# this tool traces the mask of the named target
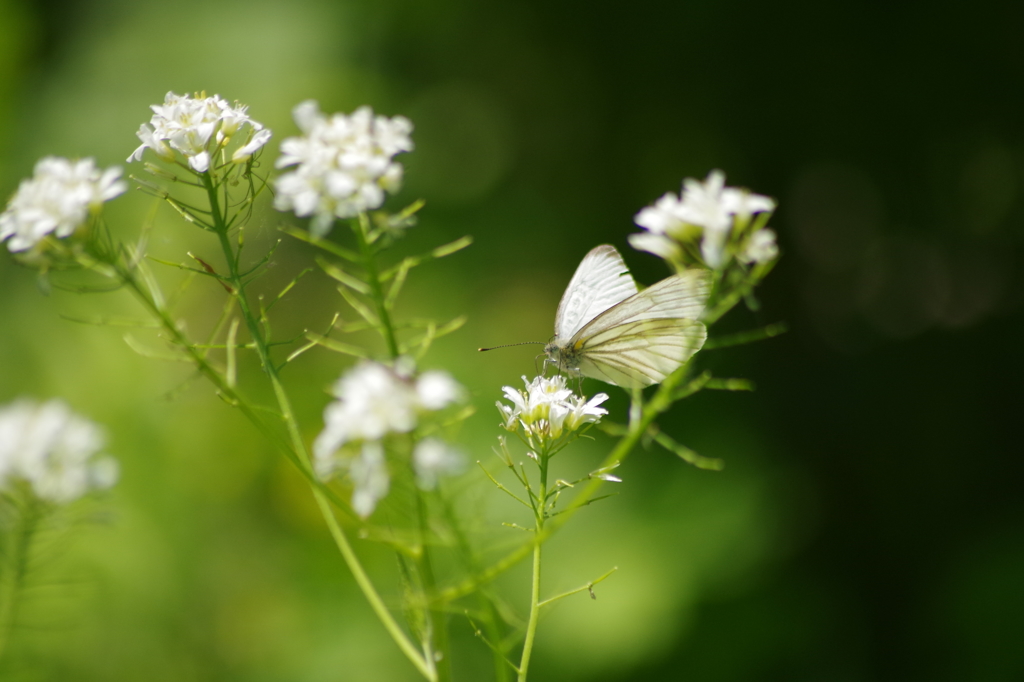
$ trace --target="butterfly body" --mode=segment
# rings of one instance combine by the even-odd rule
[[[545,347],[548,362],[569,373],[580,374],[627,388],[637,388],[661,382],[701,348],[706,338],[706,328],[698,319],[704,308],[710,291],[710,272],[703,270],[690,270],[674,275],[640,291],[616,249],[608,244],[592,249],[584,258],[566,289],[556,313],[555,336]]]

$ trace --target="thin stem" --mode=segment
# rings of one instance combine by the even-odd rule
[[[451,666],[446,613],[440,609],[428,607],[426,615],[428,624],[427,639],[423,644],[425,657],[429,665],[433,664],[439,682],[451,680]],[[422,553],[418,560],[420,573],[423,583],[423,588],[427,594],[432,594],[436,588],[436,584],[427,535],[428,533],[426,508],[422,493],[417,487],[416,492],[417,512]]]
[[[432,682],[437,682],[436,672],[429,666],[427,662],[395,620],[373,585],[337,521],[327,500],[320,490],[313,488],[313,494],[318,506],[328,525],[329,530],[344,559],[365,597],[385,628],[404,654],[424,677]]]
[[[568,521],[577,511],[591,502],[594,495],[605,482],[596,477],[589,480],[567,507],[536,533],[532,541],[525,543],[477,575],[438,593],[434,599],[446,602],[454,600],[472,592],[481,585],[490,582],[523,559]],[[637,444],[654,420],[671,406],[675,389],[686,376],[689,365],[685,365],[666,378],[653,397],[643,407],[641,416],[629,429],[597,469],[604,469],[615,466],[623,460]]]
[[[228,279],[234,287],[234,295],[251,336],[263,369],[271,383],[282,418],[286,425],[293,452],[306,470],[311,470],[311,459],[304,443],[289,399],[269,354],[268,346],[258,320],[252,311],[245,294],[245,286],[239,273],[237,255],[229,239],[227,222],[220,212],[216,186],[208,173],[201,176],[210,202],[215,229],[230,272]],[[356,582],[385,628],[402,651],[424,677],[433,682],[437,680],[436,673],[395,620],[373,585],[338,522],[323,491],[311,480],[310,487],[331,534]]]
[[[509,678],[509,668],[514,666],[505,655],[505,648],[502,644],[502,634],[499,623],[500,616],[494,602],[483,588],[477,592],[481,616],[484,620],[487,631],[487,638],[477,628],[477,634],[488,646],[492,652],[495,675],[495,682],[507,682]],[[455,543],[462,560],[470,573],[474,574],[480,571],[479,563],[456,517],[455,511],[447,498],[442,493],[439,497],[446,519],[455,539]]]
[[[35,504],[29,501],[24,506],[18,505],[15,513],[17,517],[13,527],[9,546],[4,553],[4,562],[0,585],[0,660],[3,657],[16,623],[20,593],[23,585],[29,550],[39,517]]]
[[[367,275],[368,283],[371,289],[371,294],[375,304],[389,355],[393,359],[399,356],[399,348],[383,291],[372,247],[368,240],[367,225],[367,219],[365,214],[361,214],[354,230],[362,258],[362,263]]]
[[[526,681],[538,624],[541,607],[540,593],[541,571],[541,552],[542,542],[536,541],[533,547],[532,581],[530,611],[518,673],[518,682]],[[535,508],[535,520],[536,524],[535,537],[539,538],[543,534],[546,517],[547,482],[549,454],[546,450],[537,454],[540,467],[540,487]]]

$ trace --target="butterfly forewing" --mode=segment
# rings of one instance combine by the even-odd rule
[[[578,333],[582,327],[607,310],[636,294],[638,289],[621,256],[615,248],[609,245],[601,245],[591,250],[583,259],[572,278],[558,306],[555,323],[556,342],[561,345]]]
[[[711,275],[709,271],[692,269],[665,279],[600,314],[582,327],[574,340],[597,334],[602,330],[630,322],[648,319],[698,319],[704,309],[711,287]]]

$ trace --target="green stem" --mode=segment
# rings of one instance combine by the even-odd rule
[[[536,533],[533,540],[524,544],[475,576],[458,585],[439,592],[434,599],[445,602],[451,601],[471,593],[481,585],[489,582],[523,559],[561,527],[581,508],[586,506],[604,483],[602,479],[592,478],[580,491],[567,507]],[[614,466],[622,461],[638,443],[653,421],[673,404],[672,394],[686,376],[689,365],[684,365],[666,379],[652,398],[643,407],[642,414],[636,422],[630,425],[629,429],[598,468],[602,469]]]
[[[451,680],[451,666],[446,614],[443,610],[428,607],[427,612],[428,626],[427,639],[424,643],[424,654],[428,662],[435,661],[438,682]],[[429,595],[437,589],[427,537],[428,531],[426,520],[427,514],[422,492],[416,488],[417,507],[422,553],[418,561],[424,591]]]
[[[380,321],[382,334],[385,340],[390,357],[395,360],[399,355],[399,348],[380,280],[374,253],[368,238],[368,220],[365,214],[360,214],[359,219],[353,230],[356,236],[371,292]]]
[[[18,506],[9,544],[4,553],[3,573],[0,577],[0,648],[0,661],[5,653],[16,623],[20,593],[23,585],[29,551],[39,516],[34,504],[29,500],[24,507]]]
[[[503,644],[503,634],[499,625],[500,616],[491,596],[482,588],[476,595],[486,630],[487,643],[492,655],[495,682],[508,682],[511,664],[505,655],[505,648]],[[449,527],[452,533],[458,553],[468,573],[477,574],[481,569],[478,561],[459,523],[454,510],[447,497],[441,494],[439,498]]]
[[[239,274],[237,258],[228,235],[228,224],[220,211],[216,187],[208,173],[201,176],[209,198],[214,226],[230,272],[229,277],[241,312],[248,329],[262,366],[270,381],[283,419],[286,425],[292,449],[305,469],[312,470],[311,461],[287,395],[276,368],[270,357],[268,348],[257,318],[253,314],[245,294],[245,287]],[[436,682],[436,672],[397,623],[373,585],[338,522],[323,491],[315,483],[309,482],[312,492],[331,534],[355,580],[372,608],[400,649],[426,679]]]
[[[542,541],[536,539],[533,545],[533,561],[530,611],[518,673],[518,682],[526,681],[538,624],[541,607],[540,593],[541,571],[541,553]],[[536,525],[535,538],[541,538],[544,531],[546,517],[547,495],[547,485],[549,452],[543,451],[538,453],[538,459],[540,466],[540,485],[534,508]]]
[[[377,592],[333,514],[328,501],[318,489],[314,488],[314,496],[320,510],[328,524],[328,528],[353,576],[371,607],[400,649],[424,677],[432,682],[437,682],[436,673],[395,620]]]

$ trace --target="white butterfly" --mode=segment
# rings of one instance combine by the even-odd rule
[[[709,270],[691,269],[669,277],[640,292],[620,254],[612,245],[601,245],[591,250],[582,260],[562,297],[556,314],[554,339],[544,347],[548,360],[562,370],[594,378],[626,388],[638,388],[661,382],[702,347],[706,339],[706,328],[698,319],[705,307],[711,288],[711,275]]]

